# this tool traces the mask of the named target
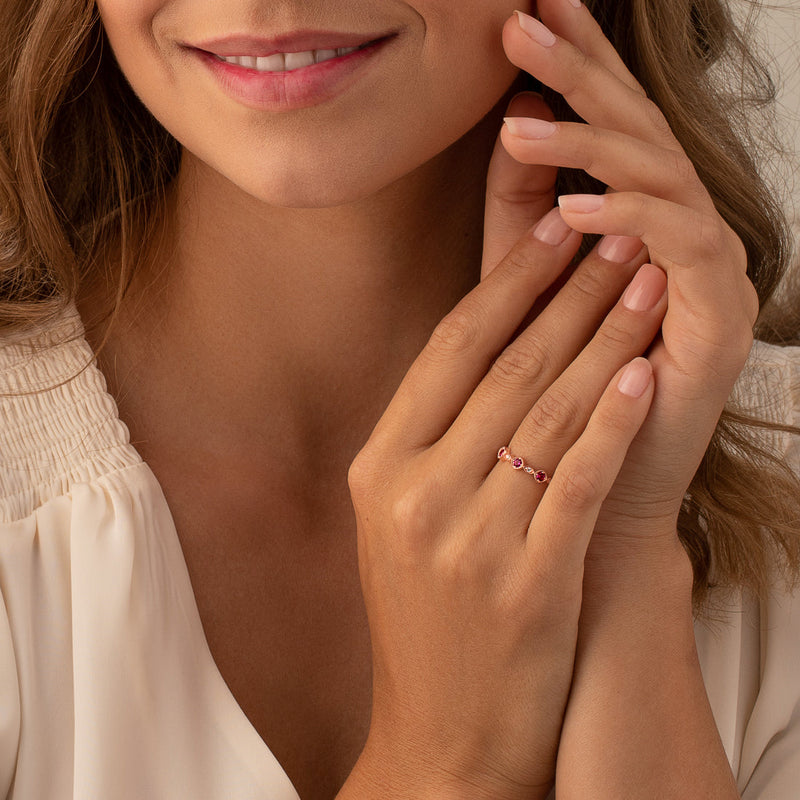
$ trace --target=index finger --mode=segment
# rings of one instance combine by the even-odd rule
[[[613,71],[564,38],[559,37],[537,20],[518,11],[516,16],[509,19],[503,28],[503,41],[508,58],[516,65],[533,75],[562,96],[578,115],[592,125],[620,132],[669,149],[682,150],[659,108],[638,90],[619,78]]]
[[[647,96],[645,90],[628,68],[614,47],[605,35],[600,25],[585,6],[578,0],[538,0],[537,10],[542,20],[554,34],[572,43],[584,53],[610,72],[627,86],[643,96]]]

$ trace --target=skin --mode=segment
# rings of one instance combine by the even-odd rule
[[[740,243],[719,217],[679,145],[585,10],[562,0],[541,0],[537,12],[557,37],[547,48],[528,36],[506,2],[364,4],[333,11],[324,3],[303,3],[302,19],[280,5],[269,19],[250,3],[125,2],[98,3],[119,63],[144,102],[186,148],[166,225],[171,248],[143,268],[100,361],[133,439],[155,472],[171,505],[212,653],[236,697],[304,797],[544,798],[555,779],[559,797],[738,797],[705,697],[692,633],[690,568],[674,531],[679,504],[746,356],[757,306]],[[204,80],[177,44],[251,25],[400,31],[395,47],[369,79],[330,104],[276,116],[242,109]],[[563,94],[587,124],[559,124],[548,138],[525,139],[512,121],[496,136],[519,67]],[[614,189],[589,213],[566,200],[552,212],[555,167],[583,167]],[[502,443],[554,476],[546,488],[493,456]],[[605,233],[623,256],[596,249],[571,275],[568,266],[583,233]],[[513,100],[508,116],[551,118],[538,96],[522,95]],[[552,301],[535,303],[558,278],[565,283]]]

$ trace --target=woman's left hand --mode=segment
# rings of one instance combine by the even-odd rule
[[[509,60],[561,94],[586,124],[515,118],[507,122],[501,134],[504,147],[521,164],[581,168],[608,186],[607,194],[560,197],[562,218],[579,232],[638,237],[648,249],[650,262],[667,273],[669,305],[661,336],[648,356],[654,368],[656,393],[652,410],[631,448],[621,474],[603,508],[589,558],[603,558],[606,547],[615,564],[644,537],[650,549],[658,536],[671,546],[675,540],[676,522],[682,499],[711,438],[725,402],[749,352],[758,305],[756,293],[746,274],[747,260],[743,244],[718,213],[709,194],[658,107],[646,95],[584,6],[575,7],[570,0],[539,0],[538,11],[548,27],[528,16],[511,17],[502,36]]]
[[[604,195],[560,197],[561,217],[577,232],[605,234],[605,248],[623,244],[614,236],[637,237],[647,249],[648,260],[666,273],[668,306],[661,333],[648,354],[655,375],[655,396],[649,415],[630,447],[623,468],[603,506],[584,565],[583,598],[575,672],[559,748],[556,788],[560,798],[583,797],[735,798],[739,796],[716,727],[702,679],[693,632],[690,564],[677,538],[677,517],[686,491],[713,434],[724,405],[749,353],[759,301],[746,273],[747,262],[744,245],[720,215],[665,118],[626,67],[586,8],[575,0],[538,0],[537,9],[544,25],[523,14],[508,21],[502,34],[509,60],[562,95],[585,123],[556,122],[519,118],[508,121],[500,134],[504,147],[528,171],[534,164],[583,169],[609,187]]]

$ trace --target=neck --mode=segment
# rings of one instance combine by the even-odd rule
[[[440,156],[372,197],[335,208],[300,209],[268,207],[187,154],[173,192],[168,229],[171,256],[168,264],[154,264],[143,270],[99,360],[118,402],[135,438],[152,441],[160,419],[173,448],[207,437],[205,444],[216,452],[242,453],[243,446],[263,459],[266,453],[337,451],[349,460],[366,437],[438,320],[479,280],[485,176],[499,121],[494,113]],[[115,363],[125,365],[125,372],[112,370]]]

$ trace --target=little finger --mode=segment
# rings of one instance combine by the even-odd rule
[[[581,573],[586,553],[602,503],[610,491],[621,468],[630,445],[645,419],[652,401],[654,385],[652,369],[647,359],[637,358],[620,370],[600,399],[582,434],[560,461],[529,526],[526,547],[530,571],[540,585],[542,581],[555,592],[563,585],[570,585],[575,575]]]

